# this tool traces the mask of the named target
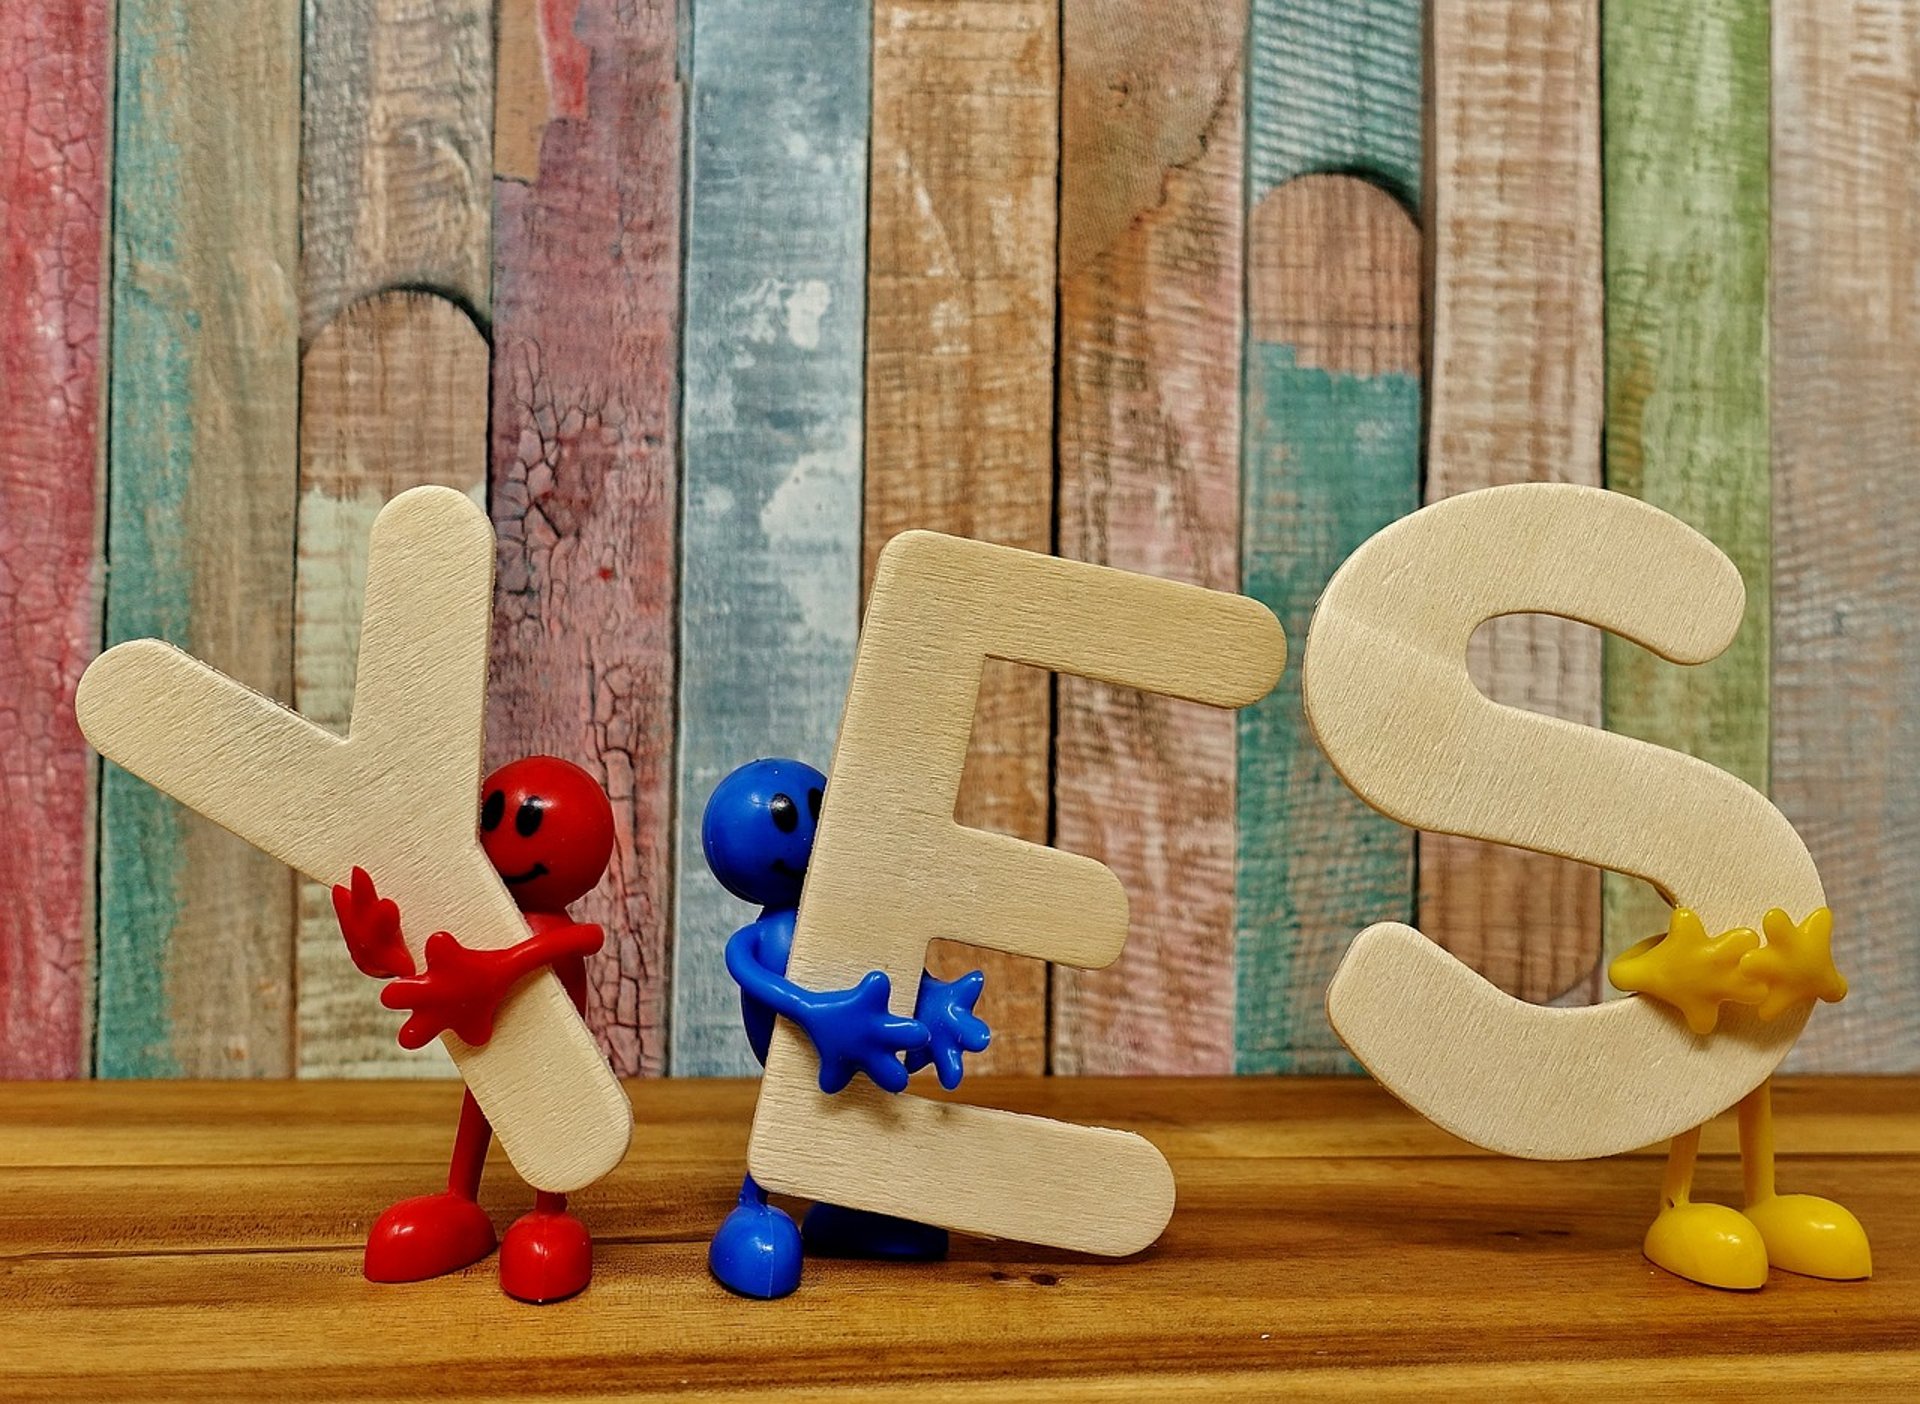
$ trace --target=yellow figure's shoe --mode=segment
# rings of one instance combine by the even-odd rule
[[[1774,1195],[1748,1205],[1744,1215],[1759,1231],[1772,1265],[1797,1274],[1831,1280],[1856,1280],[1871,1277],[1871,1254],[1866,1232],[1852,1213],[1831,1200],[1804,1194]]]
[[[1647,1231],[1642,1249],[1652,1263],[1684,1279],[1713,1287],[1736,1290],[1756,1290],[1766,1285],[1769,1264],[1768,1245],[1759,1229],[1746,1216],[1727,1206],[1710,1203],[1685,1203],[1663,1209]]]

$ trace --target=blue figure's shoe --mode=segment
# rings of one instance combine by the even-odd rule
[[[720,1284],[739,1295],[759,1299],[776,1299],[792,1293],[799,1285],[804,1257],[800,1231],[788,1214],[766,1202],[765,1192],[748,1176],[743,1185],[738,1204],[716,1232],[709,1249],[709,1271]]]
[[[935,1261],[947,1257],[949,1236],[946,1230],[895,1217],[818,1202],[806,1213],[802,1230],[806,1251],[819,1256],[907,1261]]]

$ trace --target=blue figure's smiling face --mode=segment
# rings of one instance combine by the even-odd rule
[[[703,819],[703,847],[707,864],[717,879],[734,895],[764,907],[779,908],[797,906],[811,854],[826,781],[818,769],[791,759],[760,759],[737,768],[721,781],[708,800]]]

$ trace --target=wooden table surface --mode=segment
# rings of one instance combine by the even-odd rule
[[[1177,1170],[1181,1204],[1158,1247],[1122,1263],[959,1237],[943,1265],[811,1262],[799,1293],[777,1304],[735,1299],[706,1276],[705,1243],[737,1191],[753,1088],[744,1082],[635,1082],[636,1140],[627,1163],[576,1201],[598,1241],[595,1281],[580,1299],[537,1309],[501,1296],[492,1260],[426,1285],[374,1286],[360,1277],[361,1242],[371,1216],[395,1198],[439,1187],[459,1089],[432,1083],[88,1083],[0,1085],[0,1399],[574,1398],[673,1391],[849,1400],[873,1397],[883,1384],[933,1383],[933,1398],[1034,1400],[1324,1397],[1597,1398],[1659,1389],[1664,1397],[1797,1398],[1837,1385],[1847,1398],[1920,1399],[1920,1080],[1856,1079],[1784,1084],[1779,1099],[1783,1188],[1825,1192],[1857,1211],[1873,1238],[1878,1276],[1866,1284],[1823,1284],[1776,1273],[1765,1291],[1740,1296],[1690,1286],[1649,1267],[1637,1250],[1659,1183],[1657,1152],[1581,1164],[1533,1164],[1483,1155],[1435,1131],[1367,1082],[1336,1080],[983,1080],[966,1091],[982,1102],[1141,1130],[1165,1149]],[[496,1152],[484,1198],[503,1229],[530,1196]],[[1735,1192],[1730,1127],[1710,1129],[1702,1195]]]

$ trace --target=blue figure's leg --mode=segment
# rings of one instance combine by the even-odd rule
[[[799,1229],[785,1212],[769,1204],[766,1193],[749,1174],[743,1181],[737,1205],[715,1234],[709,1249],[709,1266],[713,1277],[729,1290],[751,1298],[774,1299],[793,1293],[800,1280],[804,1252]]]
[[[806,1251],[817,1256],[905,1261],[931,1261],[945,1258],[948,1250],[948,1231],[886,1215],[817,1202],[805,1215],[802,1230]]]

